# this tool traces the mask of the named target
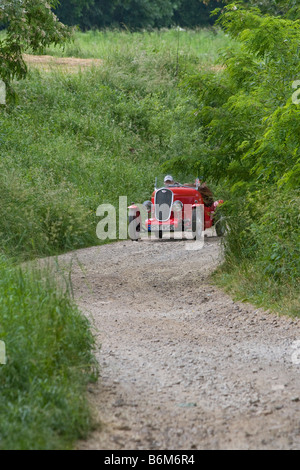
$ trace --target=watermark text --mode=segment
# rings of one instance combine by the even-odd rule
[[[2,341],[0,341],[0,365],[6,364],[6,354],[5,343]]]
[[[296,90],[293,94],[292,97],[292,102],[297,105],[300,104],[300,80],[293,81],[292,88]]]
[[[96,231],[97,237],[101,240],[125,240],[129,237],[133,240],[146,240],[160,238],[164,238],[183,239],[187,240],[186,247],[187,251],[194,251],[202,249],[204,245],[204,205],[178,204],[170,207],[168,204],[157,205],[153,204],[150,209],[143,204],[133,204],[128,207],[126,195],[119,197],[119,207],[117,208],[111,204],[102,204],[97,208],[96,215],[100,220],[97,226]]]
[[[5,105],[6,103],[6,87],[5,83],[1,80],[0,81],[0,105]]]

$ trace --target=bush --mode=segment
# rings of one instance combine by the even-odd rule
[[[270,291],[275,301],[286,296],[289,289],[293,292],[299,306],[298,288],[300,275],[299,256],[299,141],[300,117],[299,106],[292,99],[294,82],[300,75],[298,54],[300,35],[299,21],[265,15],[257,9],[245,9],[239,4],[226,6],[218,21],[225,31],[241,45],[226,51],[221,55],[223,67],[216,72],[202,72],[186,79],[185,85],[198,93],[198,104],[193,116],[202,130],[202,159],[195,154],[190,158],[176,157],[165,163],[165,169],[194,170],[215,182],[220,191],[229,195],[223,209],[229,229],[225,242],[225,271],[235,273],[243,292],[243,284],[248,281],[247,292],[257,292],[257,286],[261,286],[259,296],[265,298],[267,306],[270,302]],[[280,302],[284,312],[289,311]],[[240,273],[241,265],[245,269]]]

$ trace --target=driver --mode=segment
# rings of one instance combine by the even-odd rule
[[[164,183],[166,187],[171,186],[180,186],[180,183],[174,181],[173,177],[170,175],[166,175],[164,179]]]
[[[167,175],[166,177],[165,175],[164,182],[165,186],[175,185],[174,184],[174,180],[172,176],[171,175]]]

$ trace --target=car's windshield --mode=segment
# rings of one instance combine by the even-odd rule
[[[183,187],[188,187],[197,188],[197,184],[199,187],[200,183],[199,180],[195,179],[191,179],[190,182],[185,182],[181,183],[175,179],[172,181],[166,181],[165,182],[163,178],[156,178],[155,183],[155,189],[159,189],[164,187],[168,188]]]

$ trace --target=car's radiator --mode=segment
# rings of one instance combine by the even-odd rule
[[[173,202],[173,193],[170,189],[163,188],[158,190],[157,191],[155,195],[155,218],[159,221],[165,221],[169,220],[171,214],[171,210]]]

